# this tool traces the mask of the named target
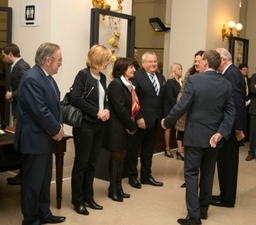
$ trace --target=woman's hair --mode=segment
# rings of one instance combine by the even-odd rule
[[[178,65],[181,66],[181,70],[182,69],[182,65],[179,63],[173,63],[170,67],[168,78],[169,79],[171,79],[175,77],[175,73],[173,72],[177,69],[176,68]]]
[[[87,67],[98,70],[100,70],[104,69],[102,66],[103,62],[110,60],[112,53],[110,49],[102,45],[95,45],[91,47],[88,53],[88,57],[86,61],[86,63]]]
[[[189,74],[189,75],[197,73],[197,72],[194,65],[190,68],[189,69],[187,73]],[[194,57],[198,56],[202,56],[203,55],[205,51],[201,50],[197,52],[194,56]]]
[[[36,52],[35,61],[36,64],[40,66],[44,64],[45,63],[45,59],[48,57],[52,57],[52,56],[56,51],[60,49],[60,47],[56,44],[50,43],[46,42],[48,43],[44,43],[40,45]]]
[[[112,74],[114,78],[118,78],[125,74],[125,73],[129,66],[134,65],[134,60],[131,58],[118,58],[115,62],[113,67],[113,71]]]

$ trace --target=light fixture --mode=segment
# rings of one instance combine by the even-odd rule
[[[241,23],[237,23],[237,25],[234,21],[230,21],[228,24],[228,26],[229,30],[226,29],[225,24],[223,24],[223,27],[221,31],[222,35],[222,40],[223,42],[226,36],[227,40],[231,35],[232,38],[233,34],[233,29],[235,28],[237,32],[237,36],[240,37],[240,33],[243,28],[243,25]]]
[[[169,27],[165,27],[165,26],[161,20],[161,18],[160,20],[157,16],[156,18],[151,18],[150,17],[149,22],[153,28],[156,32],[165,32],[169,30],[171,29]]]

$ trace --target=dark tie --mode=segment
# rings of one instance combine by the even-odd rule
[[[52,76],[50,75],[46,77],[49,79],[47,80],[49,80],[52,87],[54,91],[54,92],[58,98],[58,96],[57,92]]]
[[[151,81],[154,87],[156,95],[158,95],[158,89],[156,81],[153,74],[150,74]]]

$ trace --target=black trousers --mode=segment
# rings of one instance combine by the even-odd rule
[[[129,178],[137,178],[138,176],[137,166],[138,162],[138,158],[139,150],[141,149],[140,157],[141,165],[141,180],[145,180],[149,178],[151,175],[152,158],[153,156],[156,139],[158,127],[157,122],[153,127],[149,128],[143,129],[138,128],[138,129],[133,137],[133,138],[129,144],[128,150],[126,158],[126,165],[127,173]]]
[[[251,155],[255,156],[256,154],[256,116],[252,115],[250,115],[250,125],[249,140],[249,144],[250,150],[248,152],[249,155]]]
[[[72,204],[77,205],[83,204],[85,201],[89,201],[93,199],[94,194],[93,187],[93,183],[95,171],[95,167],[97,163],[98,158],[104,134],[104,128],[105,124],[101,120],[97,120],[97,123],[92,123],[88,121],[83,120],[81,127],[77,127],[73,128],[73,135],[75,147],[75,158],[73,167],[72,172],[71,186],[72,192]]]
[[[220,148],[218,155],[217,161],[218,173],[220,192],[221,201],[228,204],[235,204],[237,187],[238,166],[239,160],[239,143],[236,138],[235,133],[235,131],[232,131],[229,140],[223,139],[224,143],[223,148]]]
[[[47,218],[52,216],[50,209],[50,186],[52,175],[52,149],[49,153],[36,155],[32,154],[23,154],[22,157],[23,171],[21,185],[21,208],[24,218],[21,225],[40,225],[40,219]]]
[[[184,146],[185,150],[184,167],[184,172],[186,187],[186,203],[189,217],[195,217],[200,218],[200,213],[207,214],[210,202],[211,202],[212,196],[213,176],[214,178],[215,167],[218,153],[218,149],[214,148],[199,148],[187,146]],[[199,183],[198,180],[199,170],[200,172],[200,178]],[[198,183],[200,190],[198,196]]]

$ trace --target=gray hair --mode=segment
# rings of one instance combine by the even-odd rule
[[[156,56],[155,52],[145,52],[142,56],[142,61],[145,61],[146,60],[146,56],[149,55],[155,55],[157,59],[157,54]]]
[[[53,54],[59,49],[61,48],[56,44],[50,43],[46,42],[48,43],[44,43],[40,45],[36,52],[35,61],[36,64],[40,66],[45,64],[45,60],[47,57],[52,57]]]
[[[224,58],[228,60],[226,61],[232,61],[232,57],[230,53],[227,49],[223,48],[217,48],[216,51],[220,54],[221,58]]]

